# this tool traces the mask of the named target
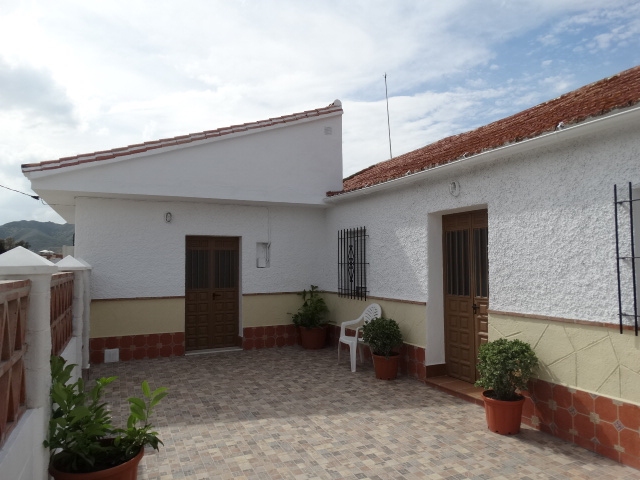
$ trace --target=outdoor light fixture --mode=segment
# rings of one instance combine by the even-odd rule
[[[166,212],[165,215],[165,222],[167,223],[171,223],[172,219],[172,213],[170,212]]]
[[[449,191],[452,196],[457,197],[459,196],[460,192],[460,185],[458,181],[451,181],[449,185]]]

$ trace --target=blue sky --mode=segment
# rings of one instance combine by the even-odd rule
[[[598,0],[474,1],[450,0],[446,2],[402,1],[211,1],[154,2],[113,0],[109,2],[0,0],[0,185],[30,193],[28,180],[21,175],[20,165],[231,125],[326,106],[338,97],[343,103],[343,151],[345,176],[389,157],[383,73],[387,72],[393,153],[399,155],[450,135],[466,131],[517,112],[584,85],[640,64],[640,3],[636,1]],[[26,196],[0,188],[0,224],[23,219],[63,222],[50,208]]]

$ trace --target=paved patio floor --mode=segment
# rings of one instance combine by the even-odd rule
[[[366,366],[351,374],[345,354],[339,366],[335,349],[305,351],[298,347],[277,348],[96,365],[91,370],[90,378],[115,375],[120,378],[110,386],[108,397],[116,421],[127,413],[126,398],[132,395],[140,396],[140,382],[147,378],[152,387],[167,386],[171,393],[157,408],[154,422],[165,445],[157,452],[148,449],[139,469],[139,479],[466,479],[639,479],[640,472],[543,433],[525,427],[518,436],[500,436],[486,430],[483,408],[448,395],[407,377],[401,377],[391,382],[376,380],[371,366]]]

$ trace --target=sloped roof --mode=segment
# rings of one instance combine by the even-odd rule
[[[640,65],[613,76],[588,85],[541,104],[474,130],[442,139],[434,143],[413,151],[369,167],[344,179],[342,191],[326,192],[329,197],[390,181],[411,174],[456,161],[456,160],[509,144],[538,136],[544,133],[555,130],[561,121],[566,126],[584,121],[589,118],[601,116],[615,109],[632,106],[640,102]]]
[[[86,163],[102,161],[168,147],[191,143],[237,133],[255,131],[268,128],[288,125],[303,120],[335,113],[342,113],[341,101],[337,100],[325,107],[263,120],[211,130],[136,144],[114,149],[84,154],[36,163],[22,164],[23,173],[57,169]]]

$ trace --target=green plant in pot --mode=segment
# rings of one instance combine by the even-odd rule
[[[399,364],[399,354],[397,350],[401,345],[403,341],[402,334],[399,325],[395,320],[383,317],[375,318],[364,324],[362,328],[363,334],[363,341],[369,345],[372,354],[376,378],[390,380],[396,378]]]
[[[488,389],[483,394],[488,427],[492,431],[502,434],[514,434],[520,431],[522,408],[525,398],[517,392],[527,390],[527,384],[538,364],[538,360],[535,353],[529,344],[517,339],[510,340],[502,338],[481,345],[479,349],[477,369],[480,375],[475,385]]]
[[[137,475],[137,466],[144,453],[144,447],[148,445],[157,450],[162,442],[148,421],[153,409],[167,393],[164,387],[152,391],[145,380],[142,384],[143,398],[132,397],[128,399],[130,411],[126,428],[114,428],[111,422],[111,414],[106,403],[102,400],[105,387],[114,381],[117,377],[99,378],[91,389],[86,389],[82,379],[71,382],[72,371],[77,365],[69,364],[61,357],[53,356],[51,360],[52,381],[51,392],[52,409],[47,438],[44,442],[44,446],[50,449],[50,462],[49,473],[57,480],[89,480],[93,478],[108,479],[135,479]]]
[[[302,346],[309,349],[316,349],[323,348],[326,343],[326,336],[327,332],[326,327],[331,322],[327,320],[326,316],[329,310],[324,299],[320,296],[317,286],[311,285],[309,290],[304,290],[298,294],[302,297],[303,303],[297,312],[292,315],[292,321],[298,328]]]

